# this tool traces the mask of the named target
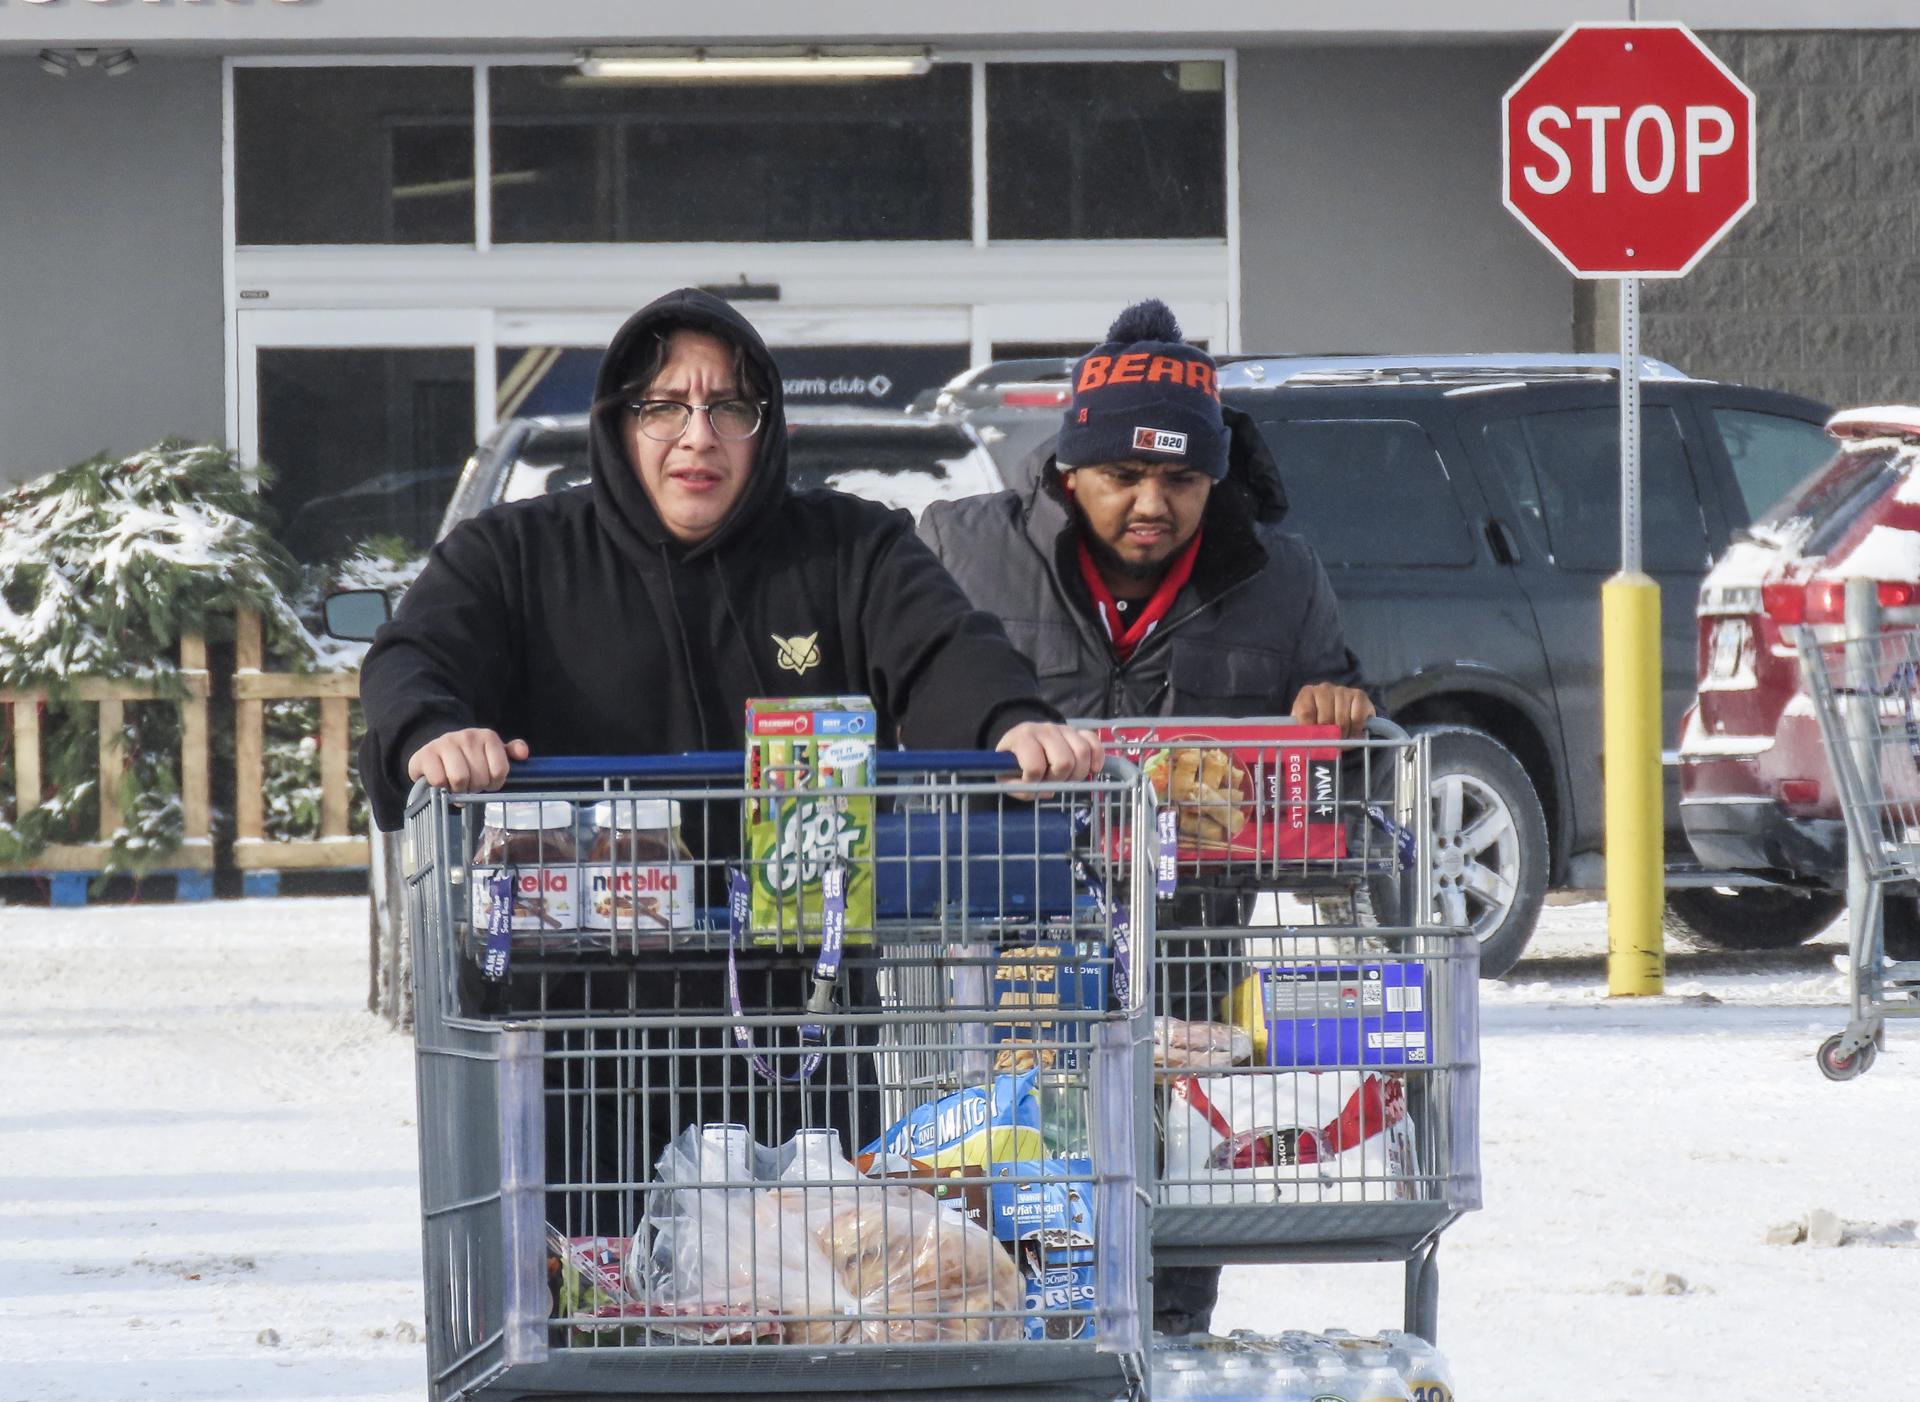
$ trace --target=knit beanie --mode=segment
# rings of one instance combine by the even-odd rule
[[[1054,452],[1061,469],[1127,460],[1168,463],[1201,471],[1217,481],[1227,475],[1229,434],[1221,414],[1214,361],[1205,351],[1184,343],[1173,312],[1157,298],[1128,306],[1111,325],[1105,341],[1074,366],[1072,392]]]

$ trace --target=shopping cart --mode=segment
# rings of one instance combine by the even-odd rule
[[[419,1113],[430,1389],[432,1397],[748,1394],[1046,1385],[1051,1396],[1136,1396],[1142,1386],[1146,1155],[1133,1121],[1147,1010],[1147,968],[1132,969],[1130,945],[1152,939],[1151,871],[1131,861],[1127,833],[1152,831],[1153,793],[1120,761],[1083,784],[1008,785],[1006,755],[880,754],[875,786],[835,790],[873,822],[871,858],[824,863],[817,930],[798,906],[759,912],[756,860],[741,856],[741,804],[795,804],[793,792],[745,787],[740,755],[537,761],[516,766],[508,793],[466,796],[416,786],[407,811],[407,914],[416,944]]]
[[[1849,1080],[1870,1068],[1883,1044],[1886,1020],[1920,1016],[1920,961],[1888,962],[1884,947],[1884,903],[1889,887],[1911,887],[1920,877],[1920,651],[1920,635],[1911,626],[1884,628],[1874,580],[1847,581],[1844,624],[1838,637],[1822,638],[1813,626],[1799,627],[1796,640],[1802,676],[1810,693],[1844,819],[1848,839],[1849,1017],[1845,1030],[1826,1039],[1815,1054],[1820,1070],[1831,1080]]]
[[[1438,1236],[1464,1212],[1480,1206],[1478,1134],[1478,944],[1471,930],[1436,924],[1426,741],[1378,719],[1357,740],[1294,726],[1288,719],[1164,718],[1098,724],[1162,798],[1153,986],[1156,1017],[1148,1109],[1160,1124],[1161,1156],[1150,1231],[1154,1266],[1331,1261],[1405,1261],[1405,1329],[1432,1342],[1437,1337]],[[1248,923],[1262,899],[1273,903],[1277,925]]]

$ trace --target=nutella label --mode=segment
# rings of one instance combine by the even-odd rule
[[[586,929],[631,932],[641,935],[691,928],[694,924],[696,874],[692,864],[678,863],[661,865],[621,866],[587,866],[580,869],[585,898],[581,924]]]
[[[580,868],[571,864],[498,868],[475,867],[472,880],[473,920],[476,928],[489,928],[495,908],[491,878],[504,873],[512,878],[513,900],[511,928],[515,931],[554,933],[580,929],[578,894],[580,885]]]

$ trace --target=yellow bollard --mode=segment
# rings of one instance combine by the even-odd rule
[[[1610,996],[1658,995],[1663,992],[1664,837],[1662,808],[1660,595],[1658,585],[1645,574],[1621,572],[1608,580],[1602,588],[1602,619],[1604,718],[1603,727]]]

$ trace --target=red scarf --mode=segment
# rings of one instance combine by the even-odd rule
[[[1123,612],[1101,575],[1083,538],[1077,542],[1079,570],[1094,602],[1096,610],[1117,660],[1124,665],[1171,609],[1176,596],[1192,575],[1202,534],[1198,530],[1188,545],[1170,561],[1166,572],[1150,599]]]

